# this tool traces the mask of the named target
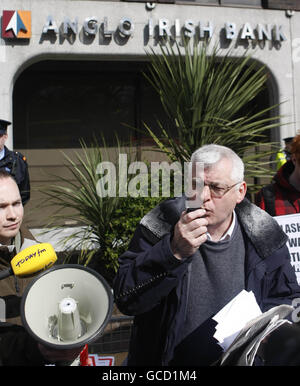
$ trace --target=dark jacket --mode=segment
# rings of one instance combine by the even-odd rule
[[[5,153],[4,158],[0,160],[0,169],[6,170],[8,172],[13,176],[19,188],[22,200],[23,206],[29,201],[30,197],[30,182],[28,168],[28,166],[25,155],[24,157],[20,152],[9,150],[5,145]]]
[[[294,170],[294,166],[292,161],[287,161],[278,171],[273,178],[272,183],[265,186],[255,195],[255,201],[256,205],[268,212],[272,216],[276,216],[300,213],[300,192],[293,187],[289,182],[289,178]]]
[[[20,314],[20,305],[23,292],[33,278],[18,278],[13,275],[1,280],[0,281],[0,299],[5,302],[5,320],[0,322],[0,365],[5,366],[31,366],[44,365],[46,362],[39,351],[37,342],[32,338],[22,325]],[[0,270],[7,269],[10,265],[10,260],[19,252],[25,248],[37,243],[30,232],[25,228],[21,226],[21,230],[14,239],[15,250],[11,253],[3,246],[0,247]]]
[[[167,365],[172,358],[182,324],[184,320],[186,311],[188,291],[190,262],[199,252],[184,260],[180,261],[173,256],[170,246],[170,239],[173,228],[184,208],[184,198],[178,198],[165,201],[147,214],[141,221],[135,233],[128,250],[119,259],[119,269],[114,284],[115,301],[122,313],[135,316],[128,358],[128,365]],[[275,220],[262,210],[245,199],[241,204],[237,205],[236,211],[243,233],[246,251],[245,266],[245,289],[253,292],[262,311],[266,311],[274,306],[284,303],[290,304],[292,299],[300,296],[300,289],[297,283],[295,272],[290,262],[290,256],[286,244],[287,238]]]

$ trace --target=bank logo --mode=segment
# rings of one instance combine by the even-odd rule
[[[25,11],[17,10],[19,11],[8,10],[4,10],[2,16],[2,38],[6,38],[29,39],[31,36],[31,11]]]

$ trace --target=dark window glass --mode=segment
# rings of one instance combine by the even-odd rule
[[[179,3],[196,3],[198,5],[214,5],[218,6],[220,2],[220,0],[177,0],[174,2]]]
[[[221,5],[226,5],[231,6],[229,5],[237,6],[256,7],[261,7],[262,5],[262,1],[260,0],[220,0]]]
[[[263,5],[265,8],[276,9],[281,9],[285,10],[289,9],[299,11],[300,9],[300,0],[262,0]]]
[[[158,94],[141,73],[147,70],[148,63],[144,62],[103,62],[45,61],[33,65],[22,73],[15,85],[13,97],[13,109],[14,149],[24,149],[80,148],[80,138],[84,139],[88,145],[95,135],[100,139],[103,135],[108,145],[116,146],[116,135],[121,140],[125,141],[134,140],[133,144],[142,145],[149,144],[149,137],[144,126],[145,122],[156,134],[160,132],[158,122],[162,122],[164,128],[176,137],[176,130],[164,112]],[[264,106],[268,106],[270,97],[268,87],[265,92],[256,97],[242,112],[259,110]]]
[[[157,132],[157,119],[163,122],[171,131],[171,125],[166,117],[157,94],[142,74],[142,71],[147,71],[147,62],[86,62],[60,61],[50,62],[46,61],[35,64],[23,72],[17,81],[14,90],[14,147],[21,149],[60,148],[80,148],[79,138],[83,138],[88,144],[95,134],[99,139],[102,134],[110,146],[116,145],[116,133],[119,139],[126,141],[132,138],[136,141],[141,141],[145,136],[140,132],[144,122]]]

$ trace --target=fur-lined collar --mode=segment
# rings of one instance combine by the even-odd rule
[[[236,206],[235,210],[239,221],[244,231],[253,244],[259,255],[263,258],[265,258],[284,245],[287,241],[287,237],[278,224],[276,220],[272,218],[269,214],[250,202],[245,198],[241,203]],[[178,220],[183,210],[185,210],[185,197],[170,199],[163,202],[157,206],[144,216],[139,223],[146,229],[152,233],[144,232],[145,236],[149,239],[150,242],[155,243],[165,235],[170,232]]]

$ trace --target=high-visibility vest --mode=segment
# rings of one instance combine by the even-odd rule
[[[277,163],[276,162],[276,166],[277,170],[279,170],[281,166],[287,162],[286,155],[284,151],[282,150],[280,150],[276,155],[276,159],[275,159]]]

